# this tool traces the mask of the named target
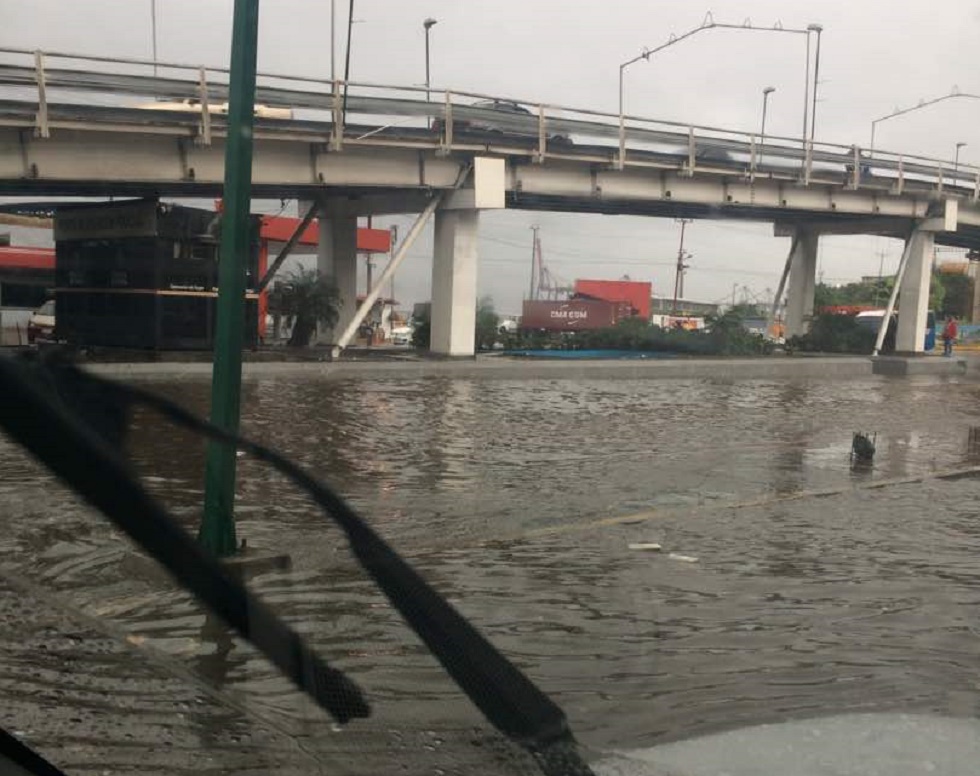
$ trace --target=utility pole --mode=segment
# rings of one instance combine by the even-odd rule
[[[250,256],[254,237],[250,215],[254,111],[259,0],[235,0],[229,81],[229,107],[218,275],[219,287],[217,300],[210,421],[226,432],[237,434],[240,422],[241,368],[245,311],[246,260]],[[204,513],[198,536],[205,549],[217,557],[232,556],[237,550],[234,514],[236,451],[231,445],[211,440],[207,454]]]
[[[883,265],[884,259],[887,253],[884,249],[878,252],[879,262],[879,269],[877,282],[875,288],[875,293],[874,302],[876,308],[879,302],[879,294],[881,290],[883,278]]]
[[[540,227],[536,225],[530,227],[533,233],[531,263],[530,282],[528,300],[535,300],[535,280],[537,263],[539,239],[538,235]]]
[[[678,313],[678,301],[683,295],[683,275],[688,266],[685,263],[685,259],[691,257],[685,253],[684,246],[686,226],[692,219],[677,219],[681,226],[680,239],[675,275],[675,283],[672,310],[672,314],[676,316]]]

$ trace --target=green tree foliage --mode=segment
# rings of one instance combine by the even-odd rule
[[[328,327],[335,325],[338,319],[339,296],[336,288],[328,278],[319,274],[316,270],[299,269],[289,274],[284,281],[277,282],[269,292],[269,313],[293,319],[293,326],[288,346],[305,347],[309,345],[318,323]]]
[[[934,272],[930,286],[929,309],[935,311],[940,311],[944,308],[946,293],[945,276]]]
[[[861,306],[885,307],[894,284],[894,277],[882,277],[879,282],[867,283],[851,283],[835,286],[820,283],[816,285],[814,307],[818,312],[821,308],[839,306]],[[934,272],[930,288],[930,310],[942,311],[946,291],[945,278],[949,277]]]
[[[475,337],[475,343],[477,351],[492,350],[499,337],[500,318],[496,311],[491,297],[483,297],[478,302],[476,312]]]
[[[972,319],[973,310],[974,280],[965,275],[940,274],[940,279],[945,291],[945,295],[942,306],[938,308],[941,319],[953,316],[963,320],[968,320]]]
[[[740,303],[730,307],[727,312],[738,316],[741,320],[756,319],[764,319],[768,316],[768,312],[763,305],[752,303]]]

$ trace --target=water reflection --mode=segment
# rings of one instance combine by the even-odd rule
[[[799,490],[803,487],[804,466],[806,449],[811,432],[807,408],[810,392],[808,383],[787,383],[779,387],[775,405],[784,414],[786,433],[776,451],[770,486],[776,494],[783,495]]]
[[[973,700],[976,642],[970,629],[977,597],[975,487],[969,480],[871,490],[849,486],[980,462],[980,405],[974,385],[943,385],[942,403],[934,400],[939,383],[874,379],[845,381],[702,381],[465,379],[438,378],[329,380],[297,377],[248,380],[243,405],[243,432],[272,445],[331,482],[442,591],[565,705],[580,736],[599,746],[631,746],[739,722],[848,707],[945,708],[953,689]],[[308,500],[269,468],[247,457],[239,459],[238,508],[240,531],[250,542],[292,555],[294,571],[259,575],[253,586],[321,651],[365,685],[391,730],[455,727],[477,720],[402,621],[350,560],[341,536]],[[312,714],[286,682],[191,602],[158,580],[137,579],[118,561],[125,543],[11,448],[0,443],[0,491],[5,497],[3,562],[65,592],[83,611],[114,619],[190,664],[198,674],[275,713],[284,726],[301,730]],[[127,447],[151,486],[193,529],[199,517],[205,445],[148,413],[136,414]],[[874,468],[862,471],[848,462],[851,434],[857,428],[879,432]],[[208,386],[199,380],[154,385],[199,412],[207,411]],[[221,719],[200,719],[202,744],[227,740]],[[667,553],[630,551],[632,542],[660,542]],[[635,512],[648,517],[632,525],[603,519]],[[698,557],[696,564],[671,560],[670,551]],[[803,495],[822,489],[843,491],[826,499]],[[551,531],[547,539],[525,537],[540,528]]]

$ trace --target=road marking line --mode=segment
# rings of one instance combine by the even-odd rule
[[[772,497],[730,502],[717,502],[710,505],[702,505],[689,509],[652,509],[624,515],[607,517],[532,530],[519,534],[520,538],[533,539],[626,524],[647,522],[654,519],[696,514],[721,510],[739,510],[815,498],[829,497],[846,493],[882,489],[887,487],[917,483],[980,473],[980,465],[934,472],[855,485],[812,490]]]

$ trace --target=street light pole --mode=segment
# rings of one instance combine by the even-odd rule
[[[331,83],[336,84],[336,11],[336,0],[331,0],[330,10],[331,16]]]
[[[152,45],[153,71],[155,77],[157,74],[157,23],[156,0],[151,0],[151,23]]]
[[[764,151],[763,149],[766,135],[766,125],[768,101],[770,94],[775,91],[775,87],[769,86],[764,88],[763,93],[763,101],[760,136],[760,155],[759,164],[761,165],[763,157]]]
[[[229,81],[229,103],[219,260],[210,422],[229,434],[237,434],[240,420],[242,347],[245,322],[246,261],[251,252],[253,233],[250,210],[259,0],[235,0]],[[206,550],[216,557],[228,557],[238,551],[234,519],[236,452],[234,445],[211,440],[207,451],[204,510],[198,538]]]
[[[956,143],[953,175],[954,177],[954,186],[955,184],[955,178],[958,171],[958,164],[960,152],[961,148],[967,145],[967,143],[962,141]]]
[[[425,33],[425,76],[426,96],[427,102],[431,101],[430,92],[430,87],[431,83],[430,76],[430,29],[437,23],[436,19],[429,17],[424,20],[423,25]]]
[[[819,80],[819,73],[822,35],[823,27],[819,24],[809,24],[807,30],[817,33],[814,61],[812,107],[810,113],[810,137],[811,145],[815,138],[815,133]]]

